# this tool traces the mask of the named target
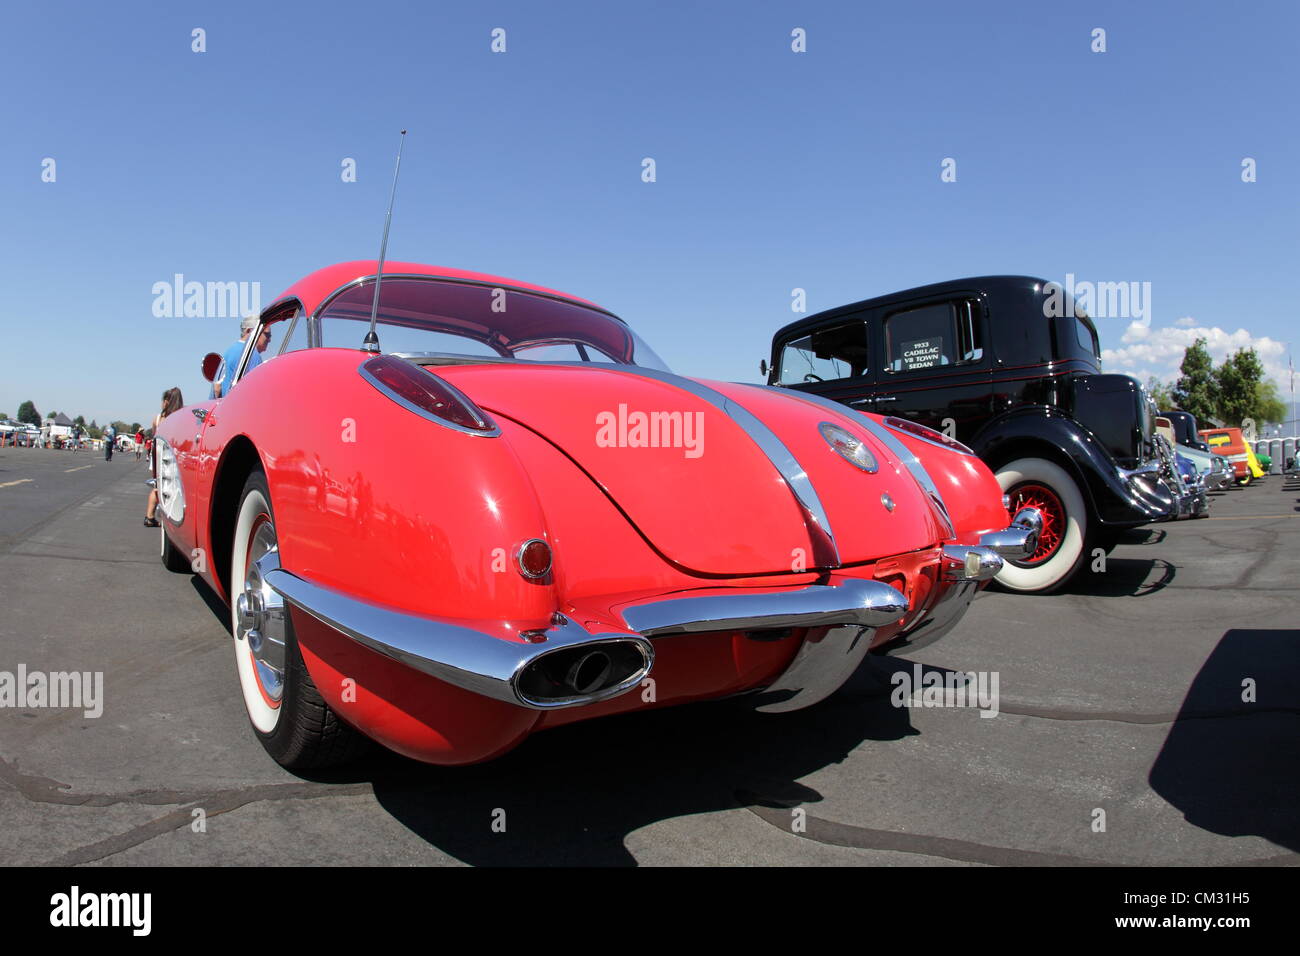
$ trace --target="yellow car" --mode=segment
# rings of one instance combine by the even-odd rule
[[[1246,449],[1248,467],[1253,478],[1257,479],[1265,477],[1267,472],[1261,465],[1253,449],[1247,442]]]

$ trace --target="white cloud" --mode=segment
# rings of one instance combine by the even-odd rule
[[[1177,378],[1185,349],[1198,338],[1204,338],[1211,358],[1217,365],[1237,349],[1254,347],[1264,367],[1265,375],[1276,382],[1280,391],[1285,393],[1289,386],[1287,359],[1287,344],[1265,336],[1257,338],[1244,329],[1229,332],[1221,328],[1196,326],[1191,316],[1177,320],[1175,327],[1153,329],[1136,322],[1130,324],[1121,337],[1122,347],[1115,349],[1103,349],[1102,356],[1106,370],[1133,375],[1143,381],[1151,375],[1169,382]]]

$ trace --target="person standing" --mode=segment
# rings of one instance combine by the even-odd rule
[[[152,438],[150,442],[151,450],[150,462],[155,484],[149,492],[145,517],[143,522],[145,527],[159,527],[156,515],[158,501],[157,482],[158,474],[155,450],[157,430],[164,418],[183,407],[184,403],[181,391],[177,386],[163,392],[160,413],[154,418],[151,430]]]
[[[109,424],[104,430],[103,434],[105,443],[105,461],[112,461],[113,446],[116,438],[116,430],[112,424]]]
[[[234,383],[233,379],[248,338],[257,327],[259,321],[257,315],[248,315],[240,322],[240,339],[226,350],[216,379],[214,380],[210,394],[210,399],[217,399],[228,395]],[[268,329],[262,329],[244,372],[245,376],[262,362],[262,354],[266,349],[271,337]]]
[[[135,457],[138,462],[142,459],[144,440],[144,433],[143,426],[137,430],[134,438],[135,450]]]

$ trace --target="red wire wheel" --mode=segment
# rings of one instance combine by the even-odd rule
[[[1037,508],[1043,519],[1037,550],[1028,558],[1011,562],[1020,567],[1034,567],[1050,559],[1060,547],[1067,529],[1067,517],[1065,508],[1057,494],[1049,487],[1037,482],[1024,482],[1015,486],[1008,491],[1011,503],[1010,513],[1014,514],[1023,507]]]

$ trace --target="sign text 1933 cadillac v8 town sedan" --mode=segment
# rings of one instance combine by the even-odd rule
[[[993,474],[963,446],[923,427],[855,412],[820,398],[761,386],[707,382],[675,376],[624,322],[591,303],[511,279],[415,264],[388,264],[376,295],[376,264],[365,260],[324,268],[295,284],[260,315],[273,356],[244,373],[259,334],[251,334],[229,395],[174,412],[159,428],[159,482],[163,562],[176,571],[194,568],[230,606],[233,647],[244,703],[260,741],[278,762],[297,769],[347,760],[368,737],[410,758],[459,765],[500,755],[540,728],[642,708],[745,694],[760,710],[783,711],[810,706],[838,690],[869,650],[926,644],[949,630],[1006,558],[1036,550],[1039,516],[1029,508],[1012,517]],[[378,344],[367,344],[374,307]]]

